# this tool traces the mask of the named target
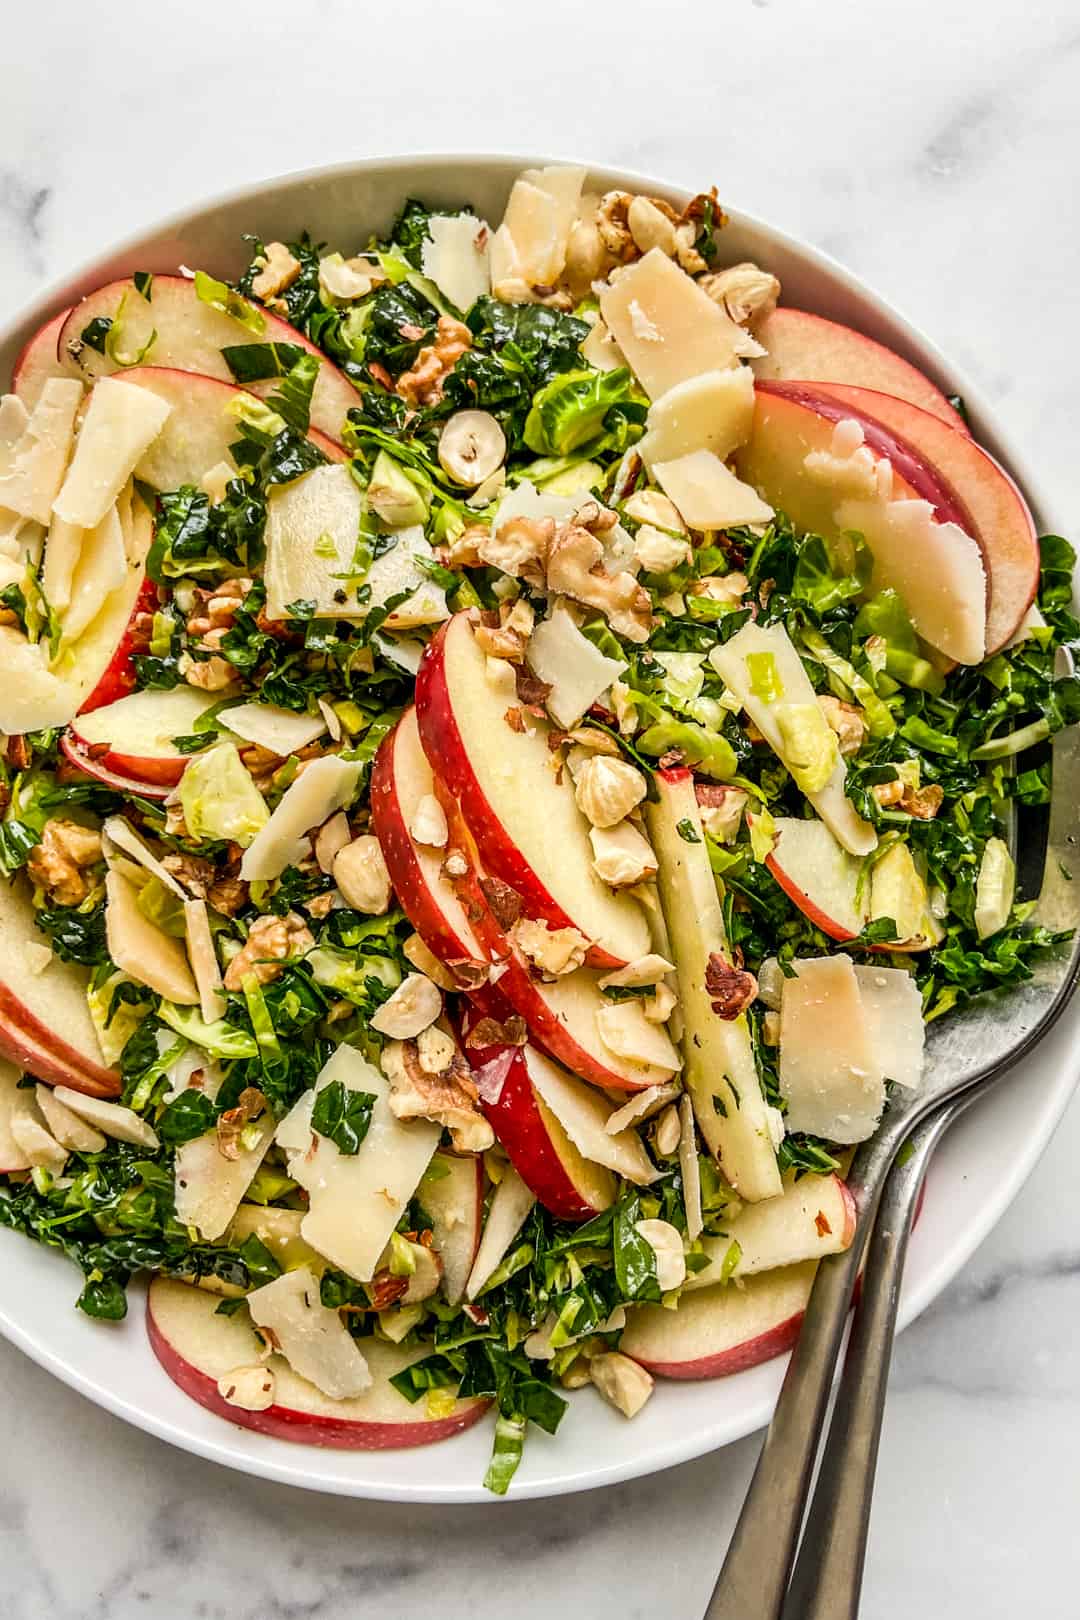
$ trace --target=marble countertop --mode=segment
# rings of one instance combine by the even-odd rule
[[[400,0],[384,9],[335,0],[214,8],[48,0],[5,16],[5,82],[0,104],[0,292],[8,310],[135,226],[214,191],[284,170],[383,151],[501,148],[589,156],[703,185],[831,251],[893,300],[984,386],[1039,467],[1059,524],[1069,525],[1078,490],[1073,388],[1080,369],[1080,220],[1074,172],[1080,137],[1080,26],[1071,0],[987,0],[981,7],[802,0],[668,0],[664,8],[557,0],[540,9],[502,0]],[[700,1616],[756,1456],[757,1438],[661,1476],[575,1499],[463,1509],[402,1508],[301,1494],[243,1478],[171,1449],[98,1411],[0,1341],[0,1557],[6,1571],[5,1620],[288,1620],[360,1615],[504,1617],[541,1620],[558,1592],[592,1620]],[[864,1607],[868,1620],[965,1620],[1072,1612],[1080,1559],[1074,1521],[1080,1416],[1080,1106],[1075,1103],[1030,1183],[961,1276],[898,1346],[884,1437]]]

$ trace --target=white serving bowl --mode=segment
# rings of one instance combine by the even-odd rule
[[[79,1274],[63,1258],[11,1232],[0,1233],[0,1331],[44,1367],[103,1407],[178,1446],[245,1472],[297,1486],[361,1497],[432,1502],[490,1501],[481,1484],[492,1440],[488,1422],[437,1446],[394,1452],[332,1451],[271,1439],[225,1423],[194,1403],[169,1381],[148,1347],[141,1288],[133,1285],[128,1319],[117,1325],[95,1322],[74,1309]],[[407,195],[446,207],[467,201],[496,223],[516,173],[541,159],[508,156],[442,155],[367,160],[269,180],[212,200],[132,237],[41,296],[0,332],[0,377],[6,380],[22,344],[49,316],[106,280],[138,270],[165,272],[184,264],[232,277],[248,262],[243,233],[288,240],[303,230],[349,252],[386,227]],[[1007,1208],[1040,1156],[1067,1105],[1078,1078],[1080,1005],[1072,1006],[1032,1057],[951,1131],[932,1168],[925,1207],[909,1253],[900,1318],[905,1326],[949,1283]],[[768,1422],[786,1364],[783,1357],[732,1377],[707,1382],[662,1384],[640,1416],[629,1424],[588,1389],[577,1394],[556,1438],[532,1430],[511,1494],[518,1499],[582,1490],[657,1471],[735,1440]],[[895,348],[947,391],[963,394],[974,435],[1021,484],[1043,529],[1052,526],[1024,457],[1009,443],[981,395],[910,323],[827,256],[750,215],[735,212],[720,241],[724,262],[754,259],[781,277],[784,302],[840,320]],[[591,188],[645,191],[681,205],[687,195],[677,187],[635,174],[593,170]]]

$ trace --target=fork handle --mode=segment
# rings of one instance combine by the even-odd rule
[[[734,1535],[703,1620],[778,1620],[792,1569],[821,1430],[844,1335],[848,1311],[884,1180],[900,1141],[885,1130],[858,1150],[849,1175],[849,1186],[856,1201],[858,1216],[854,1240],[846,1252],[828,1257],[819,1264],[800,1333]]]
[[[783,1620],[857,1620],[860,1599],[878,1451],[903,1270],[914,1212],[928,1163],[942,1135],[960,1110],[955,1104],[933,1115],[916,1133],[907,1156],[893,1168],[882,1195],[836,1403],[792,1581],[782,1611]]]

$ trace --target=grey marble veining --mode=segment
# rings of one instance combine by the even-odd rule
[[[983,6],[808,0],[668,0],[663,9],[604,0],[539,8],[497,0],[401,0],[383,9],[342,0],[207,9],[54,1],[5,11],[0,131],[0,293],[9,307],[144,221],[217,190],[278,171],[374,152],[468,147],[590,155],[705,185],[825,247],[897,302],[983,385],[1039,466],[1059,523],[1080,531],[1074,391],[1080,367],[1080,29],[1071,0],[985,0]],[[405,1508],[311,1496],[239,1477],[177,1452],[101,1413],[0,1342],[0,1540],[6,1620],[338,1620],[339,1615],[544,1620],[558,1607],[599,1620],[698,1620],[752,1467],[755,1439],[655,1478],[570,1500],[461,1509]],[[1080,1107],[1074,1106],[1027,1188],[963,1274],[897,1346],[865,1600],[867,1620],[986,1620],[1075,1613],[1080,1557],[1074,1525],[1080,1392]]]

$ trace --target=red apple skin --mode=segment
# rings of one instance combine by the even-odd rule
[[[171,788],[179,782],[189,761],[189,756],[167,757],[160,758],[132,755],[117,751],[109,750],[101,757],[105,768],[116,776],[133,778],[141,784],[153,784]]]
[[[693,1381],[727,1376],[744,1371],[791,1350],[797,1342],[805,1312],[798,1311],[760,1335],[726,1351],[692,1361],[673,1363],[635,1357],[652,1375],[672,1380]]]
[[[257,340],[237,326],[236,344],[246,341],[272,341],[289,343],[319,357],[321,385],[317,385],[314,409],[316,420],[324,419],[337,430],[339,419],[342,424],[347,410],[359,403],[359,394],[341,370],[299,330],[269,310],[261,309],[266,325],[262,338]],[[101,306],[108,306],[115,291],[117,299],[133,287],[129,278],[121,278],[93,291],[66,312],[57,334],[56,355],[62,364],[69,353],[69,344],[77,342],[93,311],[104,312]],[[198,299],[192,281],[186,277],[154,274],[154,287],[158,294],[165,289],[184,298]],[[235,380],[222,356],[219,372],[215,379],[236,386]],[[278,385],[276,380],[251,385],[249,392],[261,394],[271,391]],[[336,407],[329,416],[320,416],[320,405],[328,405],[331,389]],[[327,436],[316,431],[308,435],[317,439]]]
[[[217,1382],[180,1356],[158,1328],[148,1299],[146,1317],[148,1338],[153,1352],[170,1379],[194,1401],[224,1420],[274,1438],[331,1449],[354,1450],[382,1450],[410,1448],[442,1441],[474,1425],[492,1405],[489,1399],[477,1398],[463,1411],[447,1418],[399,1424],[346,1421],[273,1404],[264,1411],[249,1411],[226,1402],[218,1391]]]
[[[838,942],[849,942],[858,937],[821,911],[770,854],[766,859],[765,865],[778,884],[797,907],[811,922],[829,937]]]
[[[587,1202],[566,1171],[544,1123],[528,1073],[523,1048],[513,1048],[510,1063],[497,1103],[481,1102],[482,1109],[520,1176],[542,1205],[558,1219],[572,1222],[590,1219],[601,1210]],[[465,1044],[465,1052],[474,1069],[496,1059],[508,1050],[504,1047],[470,1048]],[[489,991],[477,1011],[498,1018],[501,1013],[495,996]],[[476,1022],[475,1013],[464,1025]],[[503,1016],[511,1009],[503,1006]]]
[[[21,398],[40,389],[34,389],[37,383],[62,374],[62,363],[64,358],[59,349],[59,335],[71,310],[66,308],[60,311],[34,333],[24,346],[14,364],[12,376],[12,391]]]
[[[756,376],[764,380],[795,380],[807,383],[854,385],[875,389],[920,407],[965,436],[970,430],[942,392],[923,373],[886,346],[853,329],[810,312],[783,306],[755,325],[755,334],[768,352],[751,363]]]
[[[1036,595],[1039,580],[1040,556],[1034,520],[1014,480],[969,436],[947,429],[935,415],[866,387],[829,385],[825,391],[853,411],[860,421],[878,421],[887,432],[903,436],[922,459],[951,481],[971,513],[972,533],[984,553],[990,590],[986,637],[986,657],[991,657],[1011,639]]]
[[[497,817],[471,767],[455,716],[446,678],[443,651],[452,620],[441,626],[427,646],[416,681],[415,701],[422,744],[433,769],[437,782],[460,807],[460,814],[479,848],[484,851],[485,866],[520,895],[527,916],[544,919],[552,929],[573,926],[573,920],[558,906],[543,883],[511,841],[501,820]],[[587,966],[610,970],[626,964],[595,944],[586,955]]]
[[[480,949],[477,941],[460,933],[442,908],[436,891],[432,889],[420,864],[399,798],[394,778],[394,751],[399,731],[397,725],[381,744],[373,766],[370,789],[370,802],[373,828],[379,841],[397,899],[412,925],[432,953],[443,963],[480,958]]]
[[[866,416],[814,384],[790,382],[758,381],[754,384],[756,394],[782,398],[834,423],[855,418],[863,428],[866,444],[876,457],[887,459],[902,482],[916,498],[927,501],[933,509],[937,522],[954,522],[981,545],[974,520],[961,497],[945,477],[925,461],[917,449],[882,423]]]
[[[110,661],[96,685],[81,706],[78,712],[83,714],[116,701],[132,692],[136,685],[134,660],[136,643],[133,626],[140,615],[155,613],[158,605],[158,588],[152,580],[144,579],[134,604],[128,625]]]
[[[149,799],[162,800],[168,797],[172,788],[110,770],[103,760],[93,759],[83,750],[75,736],[69,731],[60,738],[60,747],[70,764],[83,774],[120,793],[132,794]]]
[[[535,1044],[578,1077],[603,1089],[630,1092],[656,1084],[655,1076],[636,1085],[621,1072],[608,1066],[598,1055],[581,1046],[558,1017],[544,994],[544,985],[533,976],[524,958],[516,951],[492,913],[480,885],[481,868],[475,842],[444,782],[436,778],[435,793],[447,816],[450,846],[462,851],[470,868],[464,877],[456,881],[456,890],[487,959],[503,968],[497,982],[499,1003],[523,1017]],[[490,993],[488,987],[472,994],[474,1002],[483,1003]]]
[[[0,1054],[46,1084],[67,1086],[84,1094],[109,1099],[119,1096],[122,1090],[122,1079],[117,1073],[91,1061],[71,1047],[53,1030],[47,1028],[0,981]]]

